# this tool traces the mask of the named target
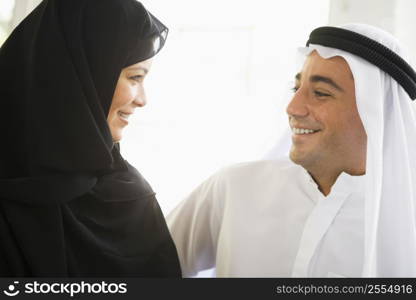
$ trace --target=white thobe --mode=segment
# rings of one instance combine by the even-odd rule
[[[364,244],[364,198],[363,191],[365,176],[351,176],[342,172],[327,197],[322,194],[308,172],[288,159],[277,161],[262,161],[239,164],[224,169],[213,175],[196,189],[169,214],[167,222],[178,251],[184,277],[195,275],[198,271],[215,267],[217,277],[360,277],[362,272]]]

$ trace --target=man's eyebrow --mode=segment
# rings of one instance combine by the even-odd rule
[[[132,68],[128,68],[128,70],[133,71],[144,71],[146,75],[148,73],[148,69],[143,67],[130,67]]]
[[[336,89],[342,92],[344,92],[344,90],[334,81],[331,78],[319,75],[313,75],[310,77],[310,81],[313,82],[323,82],[330,85]]]

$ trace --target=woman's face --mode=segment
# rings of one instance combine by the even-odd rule
[[[128,119],[134,112],[137,107],[143,107],[146,103],[146,99],[143,82],[151,66],[152,60],[148,58],[148,60],[134,64],[122,69],[116,86],[107,120],[112,136],[114,142],[121,141],[123,128],[128,125]]]

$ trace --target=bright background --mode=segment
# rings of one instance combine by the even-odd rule
[[[236,0],[142,0],[146,7],[171,29],[165,48],[155,57],[153,67],[146,81],[149,104],[144,108],[137,111],[125,134],[121,145],[123,154],[149,181],[157,193],[162,210],[166,214],[197,185],[211,174],[223,166],[242,161],[259,159],[263,157],[288,127],[284,109],[289,98],[290,81],[295,73],[294,56],[297,47],[304,45],[311,30],[327,24],[336,25],[348,22],[362,22],[379,26],[394,34],[416,52],[416,40],[414,36],[416,1],[410,0],[258,0],[254,1]],[[40,0],[0,0],[0,44],[20,21]]]

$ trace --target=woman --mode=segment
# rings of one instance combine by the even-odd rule
[[[180,269],[175,247],[168,232],[163,216],[150,186],[133,167],[120,156],[118,142],[129,115],[137,108],[145,104],[143,80],[151,64],[151,58],[163,47],[168,29],[135,0],[44,0],[14,31],[0,50],[0,75],[3,140],[0,155],[0,276],[133,276],[138,277],[181,276]]]

